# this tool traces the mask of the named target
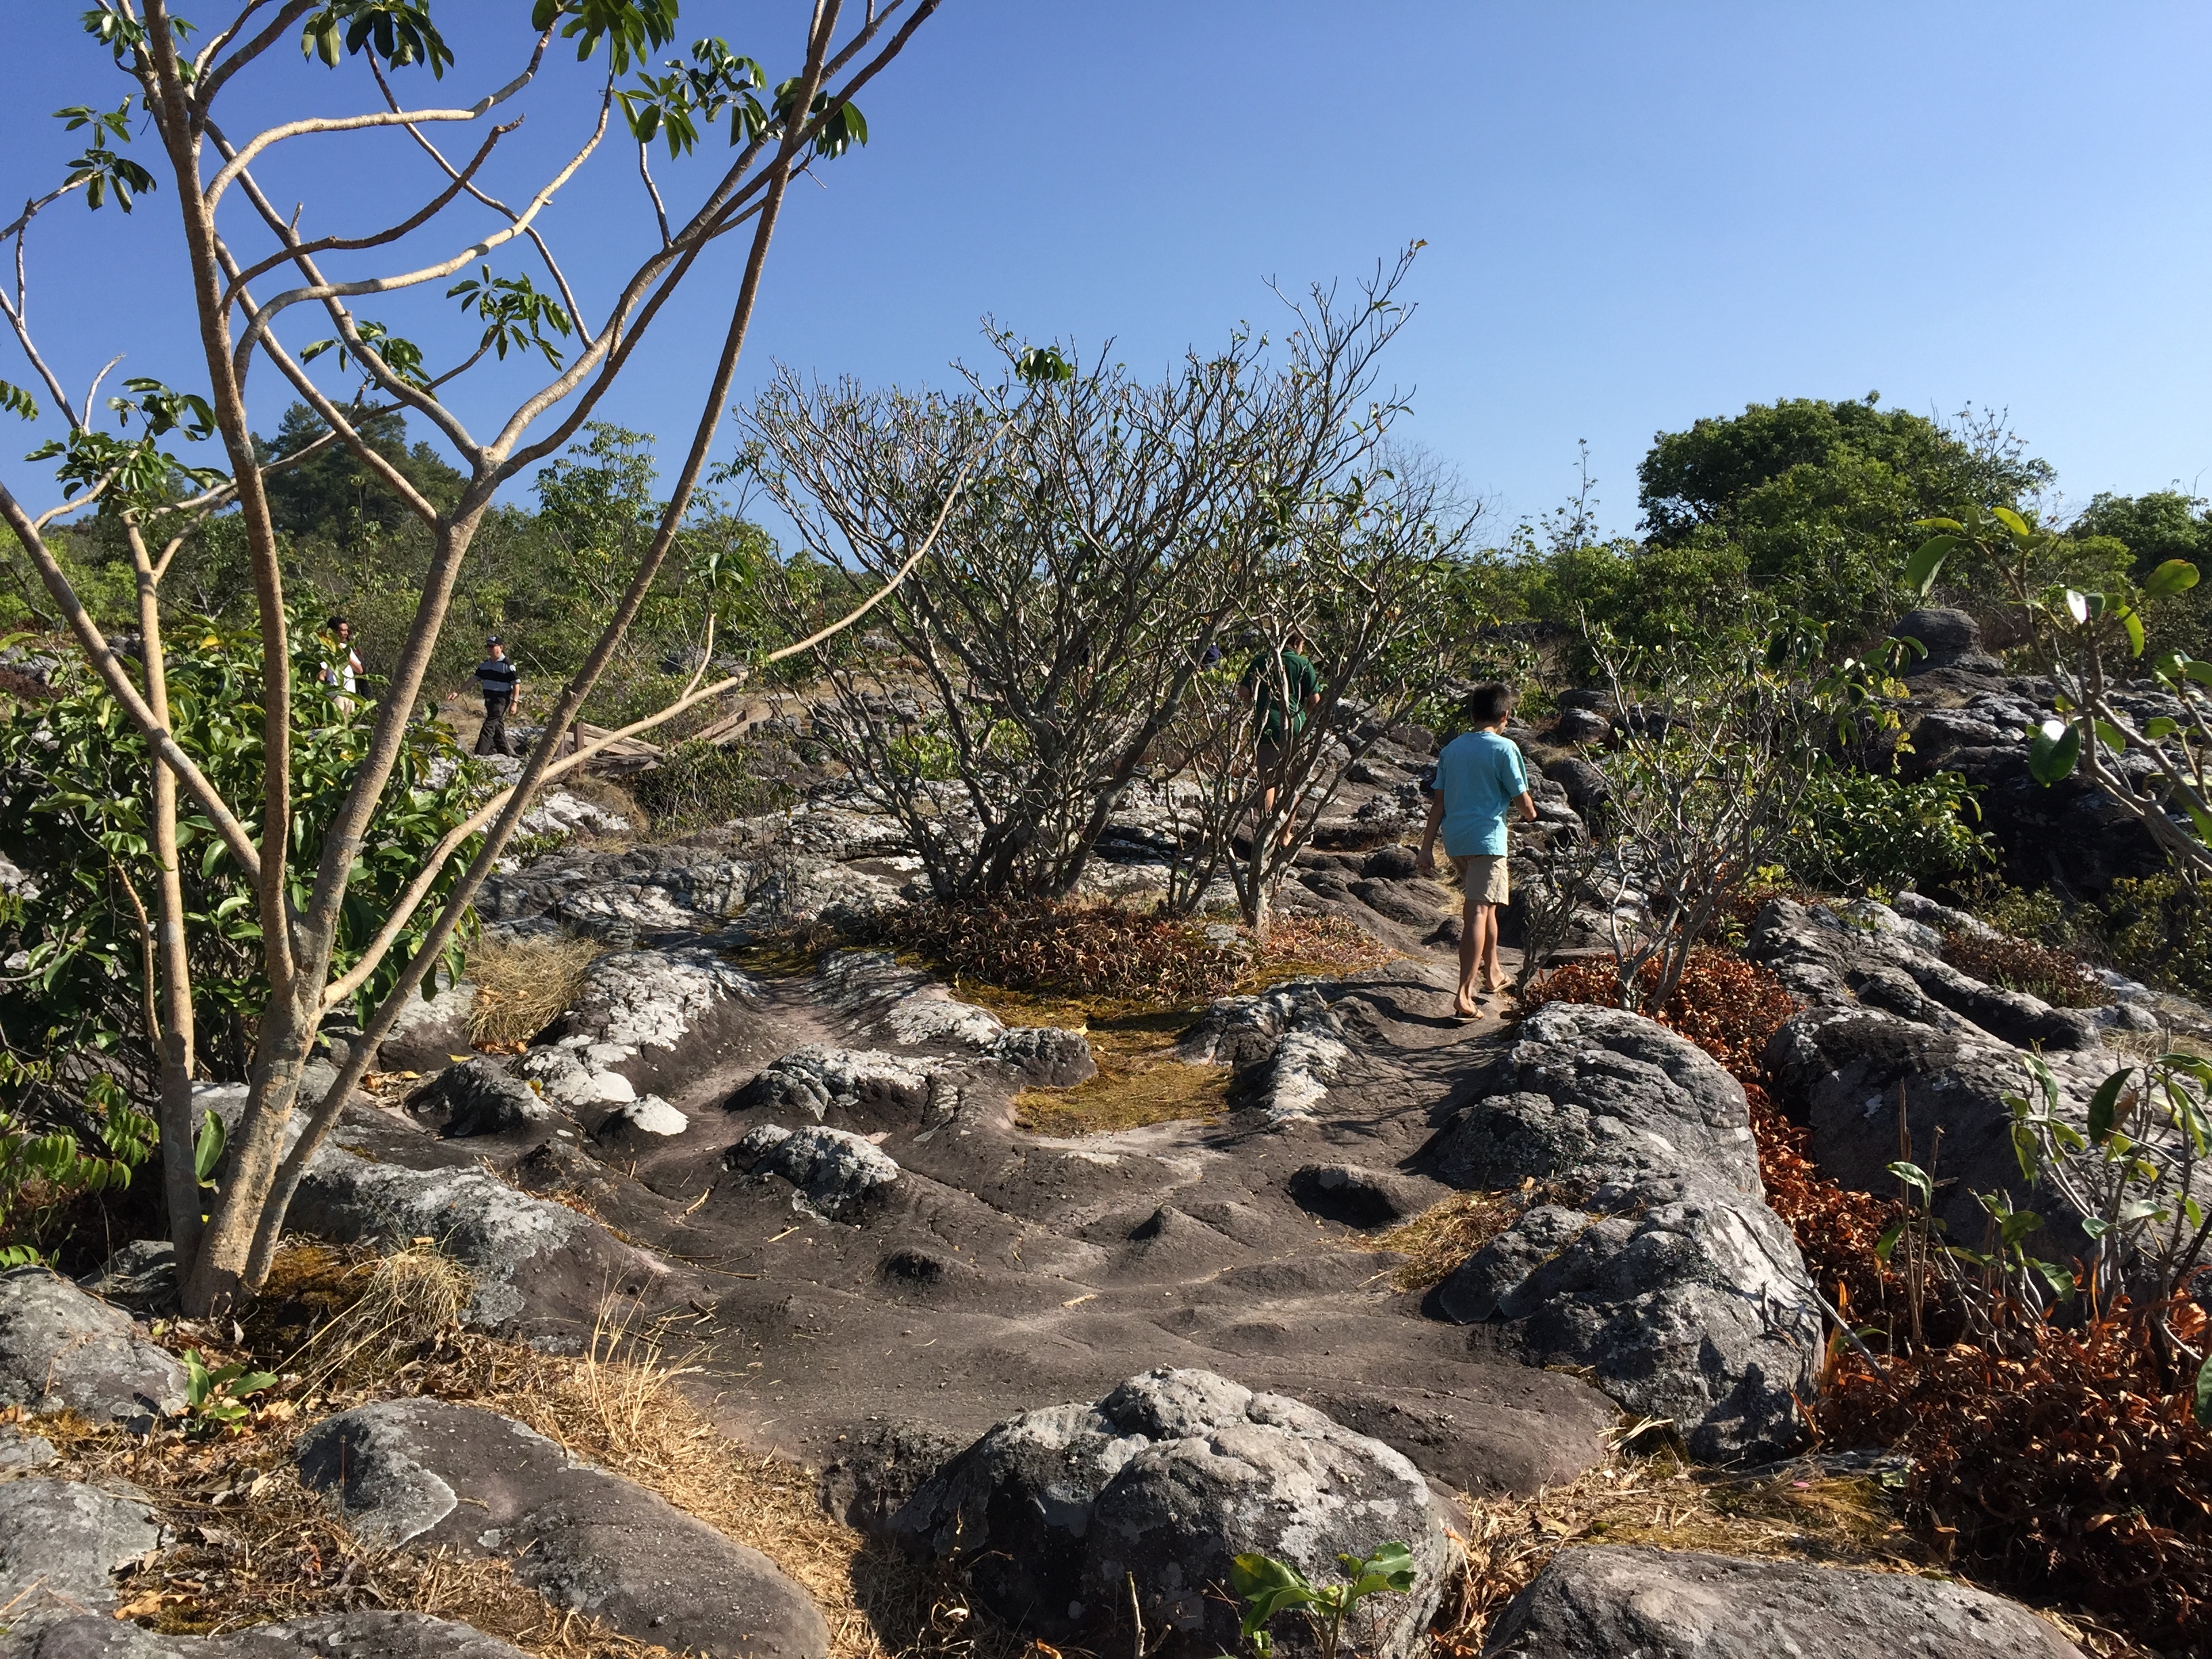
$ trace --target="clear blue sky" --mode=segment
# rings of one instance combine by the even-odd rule
[[[2200,4],[1300,3],[1294,0],[951,0],[863,102],[873,142],[799,191],[778,243],[744,380],[755,382],[773,360],[872,380],[943,379],[949,357],[977,352],[982,313],[1030,337],[1115,337],[1121,359],[1145,369],[1276,308],[1263,283],[1352,276],[1411,238],[1428,240],[1411,288],[1420,308],[1388,368],[1417,398],[1410,431],[1510,517],[1553,506],[1572,486],[1576,440],[1589,439],[1607,527],[1632,526],[1635,465],[1655,431],[1779,396],[1862,397],[1947,413],[1969,401],[2006,407],[2072,500],[2212,480],[2212,340],[2204,289],[2212,264],[2212,9]],[[195,384],[196,345],[180,336],[174,210],[164,191],[128,221],[70,202],[39,222],[31,244],[33,321],[73,385],[120,349],[125,368]],[[13,200],[52,179],[69,154],[51,107],[119,98],[124,82],[76,28],[83,0],[20,0],[0,125]],[[734,276],[737,252],[671,319],[605,412],[677,447],[687,434]],[[265,169],[275,194],[309,199],[309,229],[361,228],[424,198],[430,175],[399,140],[374,140],[366,175],[332,173],[306,148]],[[611,149],[544,222],[577,277],[603,293],[646,224],[634,170]],[[463,58],[442,95],[502,80],[525,33],[526,0],[435,0]],[[684,38],[711,31],[788,73],[797,30],[775,6],[686,3]],[[556,63],[499,185],[513,191],[581,116],[589,76]],[[270,60],[279,95],[367,109],[374,95],[360,67],[308,73],[289,45]],[[397,305],[391,320],[435,347],[459,333]],[[271,431],[286,399],[262,369],[256,422]],[[0,339],[0,378],[25,379],[13,345]],[[33,470],[0,462],[20,489]]]

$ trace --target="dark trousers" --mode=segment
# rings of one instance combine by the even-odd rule
[[[506,717],[512,699],[509,695],[486,693],[484,718],[473,752],[479,756],[494,755],[514,757],[517,752],[506,730]]]

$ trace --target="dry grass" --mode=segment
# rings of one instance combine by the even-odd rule
[[[973,1612],[957,1580],[872,1544],[821,1510],[812,1474],[795,1463],[750,1454],[722,1435],[682,1387],[694,1369],[656,1334],[604,1322],[584,1355],[565,1358],[447,1329],[404,1364],[359,1364],[434,1304],[422,1266],[380,1272],[378,1263],[313,1245],[284,1252],[285,1297],[295,1313],[311,1297],[343,1304],[324,1329],[359,1333],[349,1358],[319,1385],[295,1375],[232,1437],[197,1443],[172,1430],[143,1441],[65,1413],[34,1423],[59,1454],[48,1473],[69,1479],[125,1479],[147,1492],[175,1540],[122,1583],[123,1616],[161,1632],[207,1634],[278,1620],[373,1608],[426,1613],[471,1625],[542,1659],[657,1659],[665,1652],[551,1605],[513,1577],[507,1563],[374,1547],[355,1537],[319,1494],[301,1489],[291,1468],[293,1442],[302,1421],[380,1399],[421,1395],[483,1406],[523,1422],[580,1457],[623,1474],[772,1561],[817,1602],[832,1631],[831,1659],[1019,1659],[1030,1645]],[[198,1336],[211,1361],[237,1354]],[[333,1334],[313,1346],[343,1348]]]
[[[564,937],[508,942],[480,940],[469,951],[466,972],[477,988],[471,1024],[472,1040],[482,1045],[524,1043],[575,1004],[586,970],[608,947],[595,939]]]
[[[1421,1292],[1436,1285],[1510,1225],[1530,1203],[1538,1201],[1533,1180],[1518,1190],[1458,1192],[1376,1238],[1352,1241],[1359,1249],[1401,1252],[1407,1259],[1390,1273],[1393,1287],[1404,1292]]]
[[[474,1291],[468,1271],[424,1239],[404,1249],[350,1267],[345,1277],[359,1288],[343,1307],[307,1336],[283,1363],[285,1370],[297,1369],[310,1389],[339,1377],[361,1378],[409,1358],[456,1328]],[[320,1253],[325,1248],[309,1243],[305,1249]],[[284,1255],[301,1254],[297,1247]]]

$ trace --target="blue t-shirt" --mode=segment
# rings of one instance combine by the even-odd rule
[[[1441,794],[1444,805],[1441,837],[1449,856],[1504,855],[1508,852],[1507,808],[1528,788],[1523,758],[1516,745],[1497,732],[1479,730],[1462,733],[1446,744],[1439,756],[1432,793]]]

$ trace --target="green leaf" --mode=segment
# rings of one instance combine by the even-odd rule
[[[31,393],[5,380],[0,380],[0,411],[11,412],[26,420],[36,420],[39,411],[37,404]]]
[[[2125,1067],[2113,1073],[2101,1084],[2090,1101],[2087,1114],[2088,1138],[2094,1145],[2102,1146],[2112,1131],[2118,1098],[2133,1071],[2133,1067]]]
[[[2145,724],[2143,734],[2147,740],[2156,742],[2172,735],[2182,729],[2178,722],[2170,717],[2154,716]]]
[[[213,1176],[226,1148],[227,1132],[223,1120],[210,1110],[205,1113],[195,1140],[194,1162],[197,1180],[204,1187],[211,1184]]]
[[[1916,1164],[1908,1162],[1898,1161],[1888,1164],[1887,1170],[1911,1190],[1919,1195],[1923,1204],[1932,1201],[1932,1182],[1927,1173]]]
[[[1891,1225],[1881,1236],[1875,1245],[1874,1253],[1877,1261],[1884,1266],[1888,1264],[1895,1245],[1902,1236],[1907,1224],[1905,1219],[1900,1218]]]
[[[2093,723],[2097,736],[2108,747],[2117,752],[2124,753],[2128,747],[2127,736],[2118,728],[2102,720],[2095,720]]]
[[[2130,642],[2131,655],[2140,658],[2143,653],[2147,642],[2145,629],[2139,612],[2131,607],[2118,611],[2118,617]]]
[[[1954,534],[1936,536],[1923,543],[1908,559],[1905,577],[1905,586],[1917,597],[1926,598],[1948,553],[1960,544],[1960,537]]]
[[[2016,538],[2027,538],[2032,534],[2031,527],[2021,514],[2008,507],[2000,506],[1990,508],[1991,514]]]
[[[2164,562],[2155,568],[2144,584],[2143,592],[2146,598],[2159,598],[2185,591],[2196,586],[2200,579],[2197,566],[2186,561],[2175,559]]]
[[[2080,736],[2078,729],[2070,724],[2064,726],[2062,734],[2053,738],[2043,727],[2033,728],[2030,735],[2028,760],[2031,776],[2039,783],[2049,787],[2071,775],[2079,762]]]

